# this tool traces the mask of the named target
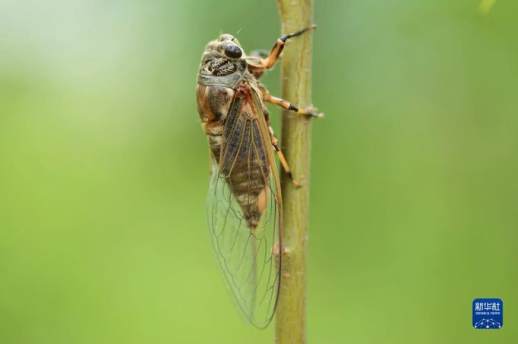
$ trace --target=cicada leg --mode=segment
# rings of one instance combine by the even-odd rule
[[[278,38],[267,57],[263,58],[259,57],[253,61],[248,61],[249,70],[257,79],[263,74],[265,70],[272,68],[278,60],[284,48],[287,41],[292,38],[299,36],[308,31],[315,29],[316,25],[311,26],[303,29],[293,33],[283,35]]]
[[[301,115],[308,117],[312,117],[319,118],[323,117],[323,113],[320,112],[315,108],[311,106],[309,107],[303,108],[291,103],[288,101],[278,97],[272,96],[269,92],[264,85],[261,84],[260,87],[262,93],[262,97],[263,101],[279,106],[284,109],[295,113]]]
[[[275,135],[272,127],[270,125],[269,128],[271,139],[272,145],[274,149],[277,154],[282,167],[288,177],[296,188],[298,188],[302,187],[302,184],[298,181],[294,179],[291,169],[286,159],[284,154],[281,149],[279,145],[278,140]]]

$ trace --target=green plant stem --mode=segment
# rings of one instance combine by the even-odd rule
[[[300,188],[295,188],[285,174],[281,180],[283,199],[284,223],[281,284],[280,297],[276,317],[276,343],[283,344],[293,343],[300,344],[306,343],[306,260],[308,229],[310,161],[310,128],[311,120],[286,111],[283,115],[282,128],[282,147],[296,179],[304,185]],[[289,41],[283,55],[281,71],[282,89],[283,98],[301,106],[307,106],[311,104],[311,77],[312,31]],[[282,33],[289,33],[311,26],[313,22],[313,0],[277,0],[282,26]]]

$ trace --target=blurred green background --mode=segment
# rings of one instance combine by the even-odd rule
[[[97,1],[0,1],[0,344],[116,343],[272,343],[273,326],[263,332],[246,324],[232,304],[211,250],[204,209],[208,181],[207,146],[198,121],[194,93],[197,68],[205,43],[222,32],[237,33],[245,49],[270,48],[280,32],[275,2],[258,0],[234,1]],[[372,0],[316,1],[315,20],[319,27],[314,36],[314,102],[328,117],[314,122],[313,135],[308,310],[308,335],[311,343],[518,343],[518,93],[518,2],[498,1],[483,14],[478,0],[376,1]],[[474,297],[501,297],[504,301],[504,329],[497,331],[476,331],[471,326],[471,302]],[[278,69],[263,78],[274,94],[279,94]]]

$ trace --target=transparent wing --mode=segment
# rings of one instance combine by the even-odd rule
[[[275,311],[278,295],[281,263],[279,254],[281,217],[280,194],[277,172],[270,159],[272,155],[270,142],[265,142],[264,124],[255,119],[240,115],[236,110],[228,120],[225,129],[226,143],[222,149],[220,161],[213,161],[208,200],[208,217],[212,243],[220,266],[237,304],[244,315],[255,326],[263,328],[269,324]]]

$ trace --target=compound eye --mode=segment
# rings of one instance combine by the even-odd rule
[[[238,46],[233,44],[230,44],[225,47],[225,55],[231,58],[240,58],[242,55],[242,51]]]

